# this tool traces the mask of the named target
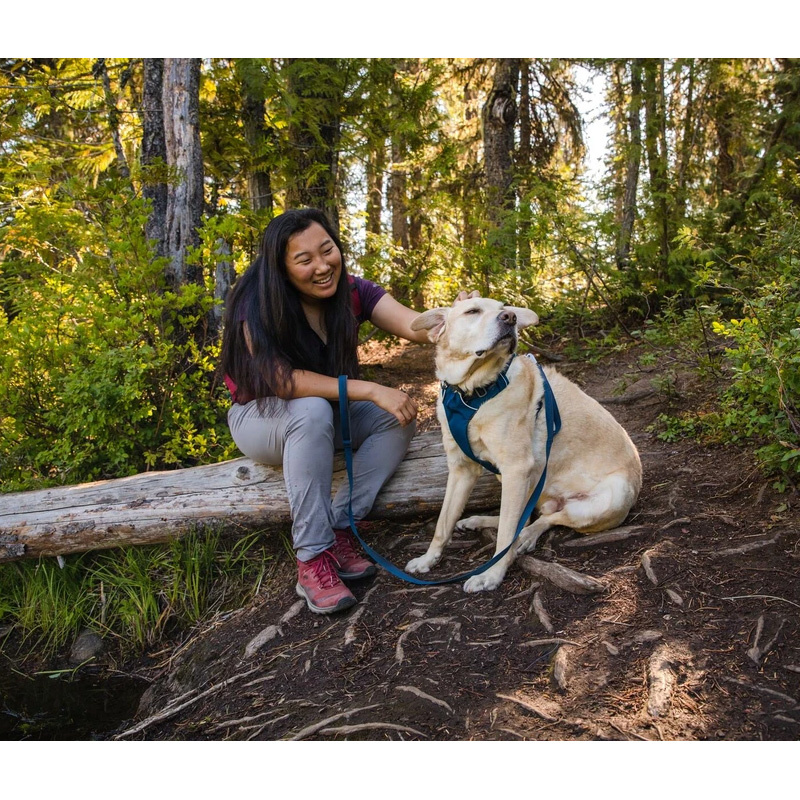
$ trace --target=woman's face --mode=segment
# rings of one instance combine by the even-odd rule
[[[312,223],[308,228],[291,236],[287,245],[285,263],[288,278],[305,302],[316,304],[334,296],[342,270],[342,261],[341,252],[323,227],[317,223]]]

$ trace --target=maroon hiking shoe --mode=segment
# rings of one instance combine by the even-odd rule
[[[296,593],[305,599],[309,608],[312,612],[322,614],[331,613],[347,609],[357,603],[356,598],[343,583],[337,572],[337,563],[330,550],[326,550],[317,556],[306,562],[298,561],[298,580],[296,586]]]
[[[335,541],[328,551],[333,555],[337,563],[337,573],[341,579],[350,580],[365,578],[375,575],[377,570],[374,564],[359,553],[355,539],[351,531],[340,529],[334,529]]]

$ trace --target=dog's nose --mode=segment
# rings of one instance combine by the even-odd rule
[[[498,316],[498,319],[502,322],[512,325],[516,325],[516,315],[514,312],[507,309],[503,309]]]

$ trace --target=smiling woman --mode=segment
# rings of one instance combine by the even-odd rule
[[[353,514],[358,521],[369,512],[378,492],[403,458],[415,429],[416,405],[404,392],[359,379],[357,336],[359,324],[368,320],[383,330],[416,342],[428,341],[425,333],[410,328],[418,314],[394,300],[377,284],[348,275],[339,238],[322,211],[301,208],[280,214],[266,227],[259,256],[238,281],[229,297],[223,343],[222,367],[234,401],[227,417],[234,441],[245,455],[264,464],[282,465],[293,521],[292,535],[298,563],[297,591],[315,613],[328,613],[350,607],[357,601],[343,581],[373,576],[376,567],[359,553],[348,529],[348,493],[344,488],[331,500],[334,449],[343,443],[334,404],[338,397],[338,375],[347,374],[354,450]]]

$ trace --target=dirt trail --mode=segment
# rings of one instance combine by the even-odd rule
[[[294,594],[294,564],[285,553],[271,581],[275,593],[207,626],[149,675],[154,679],[136,719],[116,733],[123,738],[174,739],[267,739],[320,738],[442,740],[697,739],[796,739],[800,731],[799,544],[795,497],[773,493],[747,452],[684,440],[662,443],[647,428],[659,414],[700,403],[703,389],[688,374],[679,377],[669,401],[649,384],[666,364],[640,369],[635,350],[596,365],[560,364],[558,368],[597,398],[624,397],[608,406],[638,445],[644,468],[644,488],[626,524],[639,527],[625,540],[587,547],[569,531],[560,528],[543,538],[535,555],[600,579],[608,590],[594,595],[575,595],[514,566],[497,592],[467,596],[460,586],[417,588],[381,575],[353,588],[360,602],[352,611],[330,618],[311,615]],[[376,380],[411,390],[423,407],[420,428],[434,427],[431,349],[405,345],[387,353],[374,344],[366,355]],[[364,535],[401,566],[428,545],[433,519],[407,526],[372,523]],[[487,541],[476,535],[458,535],[438,570],[442,575],[464,570],[489,557]]]

